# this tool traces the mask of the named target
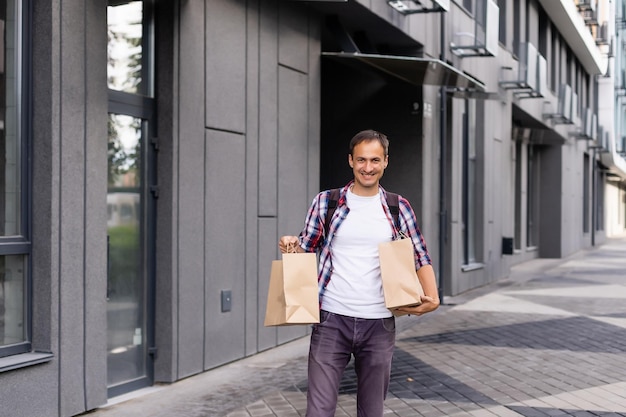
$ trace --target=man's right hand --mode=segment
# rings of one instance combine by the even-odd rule
[[[279,249],[281,253],[291,253],[296,252],[301,253],[305,251],[300,247],[298,237],[296,236],[282,236],[279,240]]]

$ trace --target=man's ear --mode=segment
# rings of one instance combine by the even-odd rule
[[[353,167],[353,159],[351,154],[348,154],[348,159],[349,165],[352,169]]]
[[[384,169],[386,169],[387,168],[389,159],[388,154],[386,157],[385,155],[384,165]]]

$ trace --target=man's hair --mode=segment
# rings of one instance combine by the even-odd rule
[[[353,155],[354,147],[363,142],[376,141],[380,143],[384,150],[384,155],[387,156],[388,155],[389,141],[386,135],[374,130],[368,129],[369,130],[364,130],[356,134],[351,140],[349,146],[349,151],[350,155]]]

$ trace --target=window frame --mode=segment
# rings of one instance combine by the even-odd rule
[[[582,230],[584,234],[588,234],[591,230],[591,183],[591,159],[589,153],[585,152],[583,155],[583,165],[582,169],[583,173],[582,206]]]
[[[32,243],[31,234],[32,212],[32,178],[31,171],[32,149],[31,145],[32,135],[32,56],[32,41],[30,28],[32,24],[31,0],[14,0],[16,26],[14,30],[16,78],[14,97],[16,101],[18,110],[17,121],[17,135],[19,139],[20,181],[20,222],[18,235],[0,236],[0,256],[23,256],[24,265],[26,269],[23,279],[23,322],[25,327],[23,335],[23,341],[7,345],[0,345],[0,359],[32,351]],[[15,366],[4,367],[0,362],[0,371],[14,369]]]
[[[474,3],[473,5],[473,0],[462,0],[462,2],[461,4],[463,8],[471,14],[473,13],[473,9]]]
[[[523,154],[524,144],[521,138],[514,138],[515,144],[514,188],[514,220],[515,224],[514,229],[514,250],[522,250],[522,226],[523,222],[522,217],[523,192],[522,188],[523,180],[522,176],[523,172]]]
[[[513,55],[519,58],[522,39],[522,23],[520,17],[523,14],[521,13],[522,7],[521,0],[513,0],[513,6],[512,15],[514,16],[513,21],[512,49]]]
[[[599,163],[594,161],[596,165],[595,167],[596,177],[595,181],[596,185],[595,208],[594,218],[596,231],[604,231],[604,222],[605,192],[604,185],[606,181],[606,175],[604,171],[600,169]]]
[[[156,204],[153,200],[159,191],[156,184],[157,170],[156,154],[158,149],[157,135],[156,96],[156,53],[155,46],[156,4],[155,0],[108,0],[108,7],[134,1],[141,1],[143,10],[142,25],[143,29],[142,38],[145,47],[142,51],[142,78],[137,91],[131,92],[114,89],[107,83],[108,105],[107,113],[132,117],[141,120],[142,139],[140,154],[143,178],[141,187],[144,194],[144,204],[142,208],[142,251],[144,270],[145,299],[144,312],[146,317],[145,328],[145,374],[133,380],[111,384],[108,383],[107,392],[109,399],[154,384],[154,366],[155,338],[155,331],[156,263],[155,259],[156,225]]]
[[[477,179],[479,174],[478,161],[478,151],[477,146],[478,134],[476,125],[477,121],[478,110],[474,100],[465,99],[464,104],[465,110],[463,114],[462,153],[462,218],[463,266],[476,265],[481,263],[479,252],[479,241],[478,234],[479,222],[477,216],[480,211],[478,200]]]
[[[507,43],[507,0],[498,0],[499,16],[499,31],[498,38],[500,43],[506,47]]]
[[[527,199],[526,204],[527,211],[526,216],[526,248],[529,250],[537,248],[539,244],[539,224],[540,210],[539,206],[540,166],[540,154],[538,145],[529,142],[526,146],[526,163],[527,167],[526,184]]]

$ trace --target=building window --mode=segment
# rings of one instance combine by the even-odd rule
[[[478,199],[476,182],[477,176],[476,130],[476,105],[474,100],[466,100],[466,110],[463,121],[464,125],[463,132],[463,206],[462,204],[464,260],[464,264],[467,265],[477,262],[476,246],[477,236],[476,230],[477,204]]]
[[[590,167],[590,159],[589,155],[585,153],[583,156],[583,197],[582,205],[583,211],[582,218],[583,216],[583,232],[587,234],[590,230],[589,218],[590,208]]]
[[[538,246],[539,228],[539,174],[540,168],[538,148],[535,145],[529,144],[527,150],[527,167],[528,171],[527,176],[527,247],[534,247]]]
[[[463,7],[468,11],[471,13],[473,10],[472,6],[473,0],[463,0]]]
[[[27,140],[24,126],[26,121],[25,102],[22,92],[28,91],[24,84],[27,68],[22,64],[23,50],[23,17],[22,2],[18,0],[0,0],[0,35],[3,39],[0,43],[0,115],[0,357],[30,351],[29,276],[29,259],[31,248],[29,233],[28,169]]]
[[[498,0],[499,16],[499,42],[506,47],[507,33],[506,34],[507,23],[506,4],[507,0]]]
[[[596,188],[596,197],[595,214],[596,230],[599,231],[604,230],[604,201],[605,197],[604,186],[606,178],[605,174],[598,168],[602,168],[599,166],[597,167]]]
[[[572,86],[573,84],[572,74],[573,72],[573,61],[571,48],[567,47],[566,52],[566,65],[565,69],[566,79],[566,84]]]
[[[576,116],[581,116],[582,114],[583,105],[585,102],[585,98],[582,86],[582,69],[580,64],[577,59],[574,62],[574,67],[573,69],[574,73],[575,91],[578,98],[578,102],[576,108]]]
[[[539,14],[538,42],[538,50],[541,55],[546,59],[548,55],[548,48],[549,34],[548,30],[550,21],[547,15],[543,9],[540,9]]]
[[[156,192],[156,141],[151,140],[157,137],[155,116],[156,106],[154,82],[155,78],[154,51],[154,0],[110,0],[107,12],[108,40],[108,130],[107,211],[109,215],[107,224],[108,246],[107,297],[107,370],[108,395],[112,397],[153,384],[153,356],[150,349],[154,344],[153,306],[154,282],[154,253],[155,229],[154,216]]]
[[[589,75],[584,68],[584,67],[581,63],[581,80],[583,91],[585,98],[586,107],[594,108],[594,100],[591,94],[590,76]]]
[[[521,139],[516,137],[515,140],[515,192],[514,201],[515,231],[514,241],[515,249],[522,249],[522,196],[522,167],[523,157],[522,153],[523,149],[523,143]]]
[[[624,223],[622,223],[623,226],[626,230],[626,188],[623,188],[622,191],[622,198],[620,203],[622,208],[622,213],[624,214],[624,218],[623,216]]]
[[[557,91],[558,79],[559,57],[559,48],[558,35],[555,27],[551,24],[552,45],[551,52],[551,60],[548,64],[550,67],[550,75],[551,89],[553,92]]]

